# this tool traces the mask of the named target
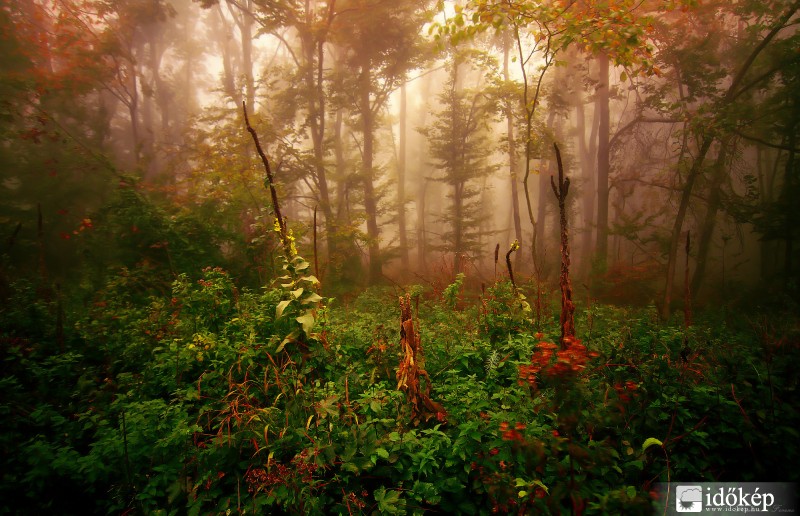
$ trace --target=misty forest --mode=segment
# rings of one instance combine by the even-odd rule
[[[0,514],[650,514],[664,506],[664,483],[682,481],[799,481],[800,374],[800,151],[800,0],[0,0],[0,510]]]

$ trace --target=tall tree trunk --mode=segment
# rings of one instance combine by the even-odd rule
[[[425,224],[426,212],[426,201],[427,187],[428,183],[423,176],[417,184],[416,202],[417,218],[416,227],[417,249],[417,268],[420,272],[425,273],[427,269],[427,249]]]
[[[460,181],[453,184],[453,198],[454,210],[453,233],[454,260],[453,265],[453,272],[454,276],[463,271],[464,246],[463,241],[463,214],[464,194],[465,182]]]
[[[541,271],[546,275],[548,262],[547,258],[548,252],[548,242],[546,238],[547,216],[547,202],[549,186],[548,179],[555,169],[553,162],[548,159],[547,172],[540,171],[538,179],[538,199],[536,220],[535,237],[537,244],[536,250],[537,254],[536,259]],[[552,123],[554,112],[552,110],[548,122],[548,127],[552,127]]]
[[[253,25],[252,10],[254,6],[252,0],[245,0],[245,10],[240,12],[240,16],[237,20],[241,36],[242,58],[242,66],[244,74],[245,86],[245,93],[247,105],[251,107],[255,112],[255,89],[253,69],[253,59],[252,55],[253,43],[252,27]]]
[[[159,141],[171,141],[170,127],[172,107],[171,96],[167,85],[161,75],[161,66],[166,49],[164,45],[160,44],[163,34],[161,30],[153,29],[158,33],[151,35],[150,45],[151,51],[150,57],[151,61],[150,66],[153,77],[153,85],[155,100],[159,110],[160,122],[160,133]]]
[[[510,101],[504,106],[507,125],[509,171],[512,217],[515,237],[518,242],[522,242],[522,232],[519,197],[518,159],[514,129],[514,116],[513,107]],[[503,74],[504,82],[510,82],[509,62],[511,46],[511,37],[510,32],[506,31],[503,38]],[[521,264],[523,253],[517,253],[515,257],[515,266],[519,272]]]
[[[781,159],[782,151],[779,150],[773,153],[771,149],[763,148],[759,148],[758,153],[758,166],[759,206],[761,210],[767,210],[769,205],[775,200],[774,195],[774,190],[775,180],[778,174],[778,169]],[[776,269],[776,241],[769,239],[760,239],[760,280],[767,280],[772,278]]]
[[[794,116],[793,120],[795,123],[789,132],[788,143],[789,150],[785,165],[782,195],[784,208],[784,229],[785,249],[784,272],[787,279],[791,277],[793,273],[794,242],[797,229],[798,217],[796,208],[797,178],[796,168],[797,154],[795,150],[797,143],[797,122],[800,117],[800,103],[794,102]]]
[[[377,218],[377,198],[374,188],[374,168],[373,163],[374,141],[374,118],[370,99],[371,83],[371,73],[369,65],[363,65],[360,75],[360,108],[362,119],[363,147],[362,166],[362,178],[364,189],[364,202],[367,227],[369,268],[368,279],[370,284],[375,284],[380,281],[382,274],[382,269],[379,240],[380,236]]]
[[[345,154],[343,142],[344,135],[343,128],[344,123],[343,116],[343,109],[337,109],[334,124],[334,147],[336,178],[337,185],[336,192],[336,222],[337,227],[345,222],[344,216],[345,214],[345,199],[347,190],[346,177],[346,167]]]
[[[561,333],[560,344],[562,349],[569,348],[575,341],[574,312],[575,308],[572,298],[572,289],[570,277],[570,252],[568,232],[566,201],[570,184],[569,178],[564,176],[562,160],[558,146],[554,143],[558,169],[558,186],[550,175],[550,184],[558,202],[560,218],[560,241],[561,261],[560,274],[561,306],[560,321]]]
[[[576,106],[576,121],[582,174],[584,181],[581,191],[583,202],[583,208],[584,226],[581,241],[581,252],[582,256],[580,276],[586,278],[590,276],[593,251],[592,244],[593,238],[595,199],[596,194],[595,187],[595,176],[596,162],[594,158],[597,154],[597,137],[599,129],[599,119],[596,101],[595,106],[591,132],[587,146],[586,137],[585,108],[583,103],[580,99]]]
[[[452,221],[453,227],[453,280],[458,273],[462,272],[463,254],[463,216],[464,194],[465,181],[454,178],[453,187],[453,210],[454,220]],[[459,72],[461,59],[455,58],[453,65],[453,80],[450,94],[455,106],[458,102],[458,92],[462,90],[462,76]],[[450,141],[453,142],[457,141],[457,129],[459,126],[456,110],[454,106],[451,111],[450,130],[451,130]],[[461,166],[465,166],[463,151],[459,155]],[[457,171],[452,171],[454,177],[457,175]]]
[[[145,177],[150,180],[156,179],[162,169],[158,149],[158,144],[169,139],[168,131],[169,123],[170,103],[166,97],[166,87],[160,75],[162,58],[165,48],[160,44],[161,32],[157,25],[151,25],[147,30],[148,44],[148,66],[150,70],[149,93],[145,98],[144,120],[148,135],[147,140],[147,150],[148,164]],[[154,112],[156,106],[160,117],[158,130],[156,126]]]
[[[406,194],[405,190],[406,172],[407,125],[407,89],[405,79],[400,88],[399,138],[398,145],[397,176],[398,228],[401,263],[403,270],[403,274],[407,273],[409,266],[409,254],[407,237],[406,216]]]
[[[139,110],[138,108],[139,100],[138,81],[136,71],[131,62],[131,78],[130,97],[127,103],[130,118],[131,130],[131,142],[133,162],[133,166],[139,166],[141,158],[141,148],[139,124]]]
[[[319,193],[319,204],[325,219],[326,248],[329,264],[336,253],[335,224],[325,163],[326,100],[324,88],[324,37],[319,36],[315,42],[309,35],[303,39],[303,53],[307,70],[306,77],[308,90],[308,117],[312,139],[314,158],[314,166],[316,183]],[[306,24],[312,26],[311,12],[307,4],[306,9],[307,17]]]
[[[424,142],[420,142],[419,148],[424,149],[424,153],[418,158],[416,169],[417,174],[416,181],[417,186],[416,195],[416,224],[417,268],[420,272],[425,273],[427,269],[426,213],[426,200],[428,181],[425,175],[428,171],[427,164],[427,158],[428,147]],[[428,74],[422,78],[421,98],[429,98],[432,80],[432,74]],[[418,124],[422,127],[426,127],[429,110],[423,109],[419,116]]]
[[[598,58],[599,72],[599,83],[597,88],[599,124],[597,159],[597,221],[595,255],[601,264],[606,262],[608,251],[609,188],[609,173],[610,169],[609,146],[610,135],[609,104],[610,100],[609,79],[609,59],[607,54],[600,54]]]
[[[253,70],[253,59],[252,55],[253,45],[253,38],[252,29],[254,21],[253,18],[253,11],[254,5],[253,0],[244,0],[240,3],[233,0],[227,0],[227,7],[240,33],[241,63],[241,74],[244,79],[245,100],[249,109],[256,111],[254,104],[255,100],[255,88]]]
[[[553,161],[549,159],[548,164],[548,172],[543,174],[540,170],[538,181],[538,201],[535,232],[535,239],[537,243],[535,260],[538,264],[540,271],[546,270],[545,265],[546,265],[547,247],[545,233],[547,222],[547,193],[549,188],[548,177],[552,174],[555,169]],[[554,127],[556,111],[552,108],[548,114],[546,126],[550,131],[554,131]]]
[[[708,204],[703,222],[700,231],[696,259],[696,268],[692,278],[691,291],[696,298],[704,279],[710,247],[716,223],[717,214],[721,205],[722,195],[722,186],[727,175],[727,162],[729,138],[724,138],[720,145],[720,150],[713,168],[713,174],[708,189]]]
[[[219,51],[222,58],[223,71],[222,75],[223,91],[234,101],[237,106],[241,105],[243,99],[240,91],[236,86],[234,65],[233,60],[233,53],[230,42],[231,35],[229,25],[223,13],[221,5],[217,4],[211,25],[212,31],[219,47]],[[249,105],[247,109],[253,109]]]
[[[702,144],[690,170],[687,175],[686,181],[682,189],[680,201],[671,233],[670,246],[668,254],[666,282],[661,314],[664,319],[668,318],[671,311],[672,292],[674,283],[678,249],[680,245],[680,238],[683,225],[689,205],[694,184],[701,173],[704,160],[714,140],[713,136],[705,136]]]

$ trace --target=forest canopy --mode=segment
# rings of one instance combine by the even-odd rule
[[[314,257],[322,283],[335,291],[413,278],[466,274],[477,283],[491,280],[493,247],[521,243],[514,263],[523,276],[545,281],[556,273],[559,239],[557,204],[548,186],[555,167],[551,141],[560,144],[573,185],[569,208],[575,274],[609,300],[621,300],[629,289],[667,315],[682,289],[676,276],[686,232],[691,234],[691,289],[700,299],[759,285],[795,289],[796,221],[790,207],[795,194],[797,36],[796,5],[789,2],[404,2],[337,1],[327,2],[131,1],[57,1],[3,3],[2,202],[0,206],[6,268],[51,276],[58,281],[79,273],[96,288],[106,266],[183,268],[172,262],[225,265],[250,285],[262,283],[275,272],[272,218],[260,163],[242,125],[243,101],[275,167],[275,182],[304,256]]]

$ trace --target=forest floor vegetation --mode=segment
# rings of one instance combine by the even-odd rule
[[[796,311],[740,313],[731,308],[697,312],[688,328],[681,320],[660,321],[655,306],[635,308],[596,303],[576,309],[576,338],[561,349],[557,306],[545,303],[539,323],[527,301],[508,281],[499,281],[478,295],[466,296],[459,281],[436,293],[419,286],[369,289],[345,302],[321,297],[306,261],[296,257],[285,263],[285,276],[258,292],[238,287],[225,270],[207,267],[197,279],[180,274],[166,293],[142,291],[136,271],[120,272],[86,305],[64,313],[55,300],[46,300],[31,282],[13,283],[10,302],[0,313],[3,369],[0,386],[2,473],[0,513],[197,514],[490,514],[652,514],[660,481],[797,481],[799,418],[797,401],[800,322]],[[402,297],[414,327],[400,319]]]

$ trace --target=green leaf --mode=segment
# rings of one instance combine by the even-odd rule
[[[384,448],[377,448],[375,451],[376,455],[384,459],[388,459],[389,457],[389,452]]]
[[[303,315],[296,318],[296,321],[302,325],[303,331],[306,335],[310,334],[313,327],[315,323],[315,318],[311,313],[307,313]]]
[[[311,294],[301,301],[301,304],[305,305],[309,304],[318,303],[324,299],[319,295],[315,293],[311,293]]]
[[[643,452],[650,447],[654,445],[662,446],[663,448],[663,443],[659,439],[653,438],[652,437],[645,440],[642,446],[642,452]]]
[[[353,473],[357,473],[356,474],[360,472],[360,470],[357,465],[354,464],[349,462],[348,462],[341,464],[341,468],[344,472],[345,471]]]
[[[374,497],[378,504],[378,509],[381,513],[388,514],[398,514],[402,512],[401,508],[397,506],[400,499],[400,493],[394,490],[386,491],[385,487],[382,486],[375,492]]]
[[[626,491],[628,498],[633,499],[635,498],[636,494],[636,490],[634,486],[627,486]]]
[[[531,483],[534,485],[544,490],[546,492],[545,493],[549,494],[549,490],[547,486],[539,480],[535,480]]]
[[[276,308],[276,319],[278,319],[282,317],[283,313],[288,305],[293,301],[291,300],[286,300],[279,302]]]
[[[283,339],[277,348],[275,352],[278,353],[280,352],[284,349],[285,345],[297,339],[298,333],[297,331],[293,331]]]

